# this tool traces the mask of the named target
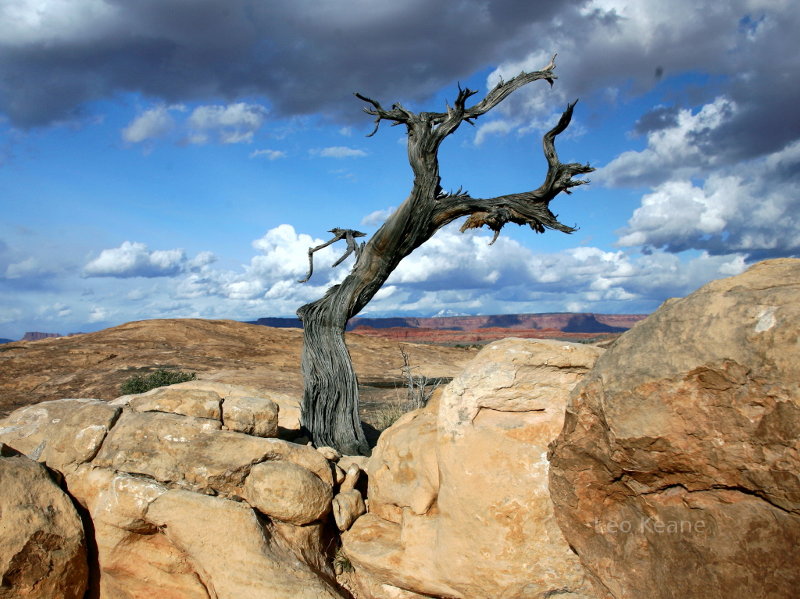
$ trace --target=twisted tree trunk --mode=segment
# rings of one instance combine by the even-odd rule
[[[489,198],[473,198],[466,192],[445,193],[440,186],[438,152],[441,142],[465,121],[470,123],[490,110],[519,87],[540,79],[553,83],[554,61],[542,70],[519,75],[507,82],[501,82],[473,107],[466,107],[466,101],[477,92],[460,88],[456,102],[443,113],[413,113],[397,104],[387,111],[375,100],[355,94],[370,105],[363,110],[376,117],[374,135],[383,120],[406,126],[408,138],[408,158],[414,173],[414,181],[410,195],[365,245],[354,247],[353,237],[360,235],[352,230],[334,229],[334,240],[348,238],[348,252],[356,251],[357,259],[353,269],[341,284],[331,287],[321,299],[301,307],[297,313],[304,325],[302,368],[304,379],[302,422],[316,445],[329,445],[347,454],[367,454],[369,450],[359,419],[357,379],[344,339],[345,323],[363,309],[403,259],[445,225],[463,216],[469,216],[460,230],[486,226],[495,232],[493,244],[502,227],[509,222],[528,225],[539,234],[550,228],[569,233],[575,230],[560,223],[548,207],[555,196],[587,181],[573,180],[573,176],[594,171],[589,165],[560,163],[554,145],[555,137],[569,126],[575,103],[569,104],[555,127],[545,134],[543,142],[548,171],[543,184],[537,190]]]

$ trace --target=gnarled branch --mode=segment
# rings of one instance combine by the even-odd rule
[[[397,103],[393,105],[391,110],[384,109],[379,102],[357,92],[353,94],[358,98],[372,105],[373,109],[365,106],[363,109],[365,113],[375,116],[375,127],[366,137],[373,137],[378,130],[381,120],[388,120],[393,121],[393,125],[403,124],[407,124],[415,115]]]
[[[553,73],[556,55],[554,54],[549,64],[539,71],[523,72],[508,81],[499,81],[495,87],[479,102],[471,107],[466,108],[466,100],[477,92],[473,90],[459,88],[459,93],[452,109],[448,107],[447,113],[429,113],[432,124],[437,125],[436,132],[438,138],[442,139],[454,132],[463,121],[474,124],[474,120],[491,110],[517,89],[536,80],[546,80],[552,86],[556,77]]]
[[[474,120],[491,110],[517,89],[536,80],[546,80],[552,86],[556,78],[554,74],[556,53],[554,53],[549,64],[539,71],[523,72],[508,81],[501,81],[479,102],[471,107],[466,107],[466,101],[478,92],[458,86],[459,92],[453,106],[447,105],[447,113],[430,112],[412,113],[396,102],[390,110],[386,110],[375,100],[356,92],[354,95],[372,106],[363,108],[364,112],[375,117],[375,127],[366,137],[374,136],[383,120],[393,121],[393,125],[405,124],[409,125],[413,122],[423,122],[435,127],[436,136],[439,142],[455,131],[463,120],[474,125]]]
[[[364,244],[358,244],[354,239],[358,237],[365,237],[365,233],[350,229],[334,228],[328,231],[333,233],[334,237],[329,241],[308,250],[309,268],[308,275],[303,279],[297,281],[300,283],[305,283],[310,279],[313,273],[313,254],[317,251],[322,249],[342,239],[346,239],[347,245],[347,250],[331,267],[335,267],[342,263],[348,256],[355,252],[357,261],[359,259],[363,248]]]
[[[528,192],[499,196],[492,198],[473,198],[465,193],[440,196],[438,200],[440,208],[436,216],[438,227],[467,214],[469,217],[463,225],[461,231],[485,226],[495,232],[490,245],[496,241],[503,226],[509,222],[521,225],[527,224],[538,233],[542,233],[548,228],[571,234],[575,229],[559,222],[557,216],[550,211],[549,202],[561,192],[570,193],[570,188],[588,183],[588,180],[572,179],[577,175],[589,173],[596,170],[587,164],[572,163],[564,164],[559,161],[555,146],[555,138],[567,128],[571,120],[576,101],[569,104],[556,125],[543,136],[544,153],[548,163],[548,171],[544,182],[538,189]]]

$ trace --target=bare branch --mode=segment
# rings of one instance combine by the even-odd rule
[[[355,242],[355,238],[359,237],[363,237],[367,234],[355,230],[349,229],[334,228],[329,231],[335,236],[329,241],[308,250],[309,268],[308,274],[304,279],[298,280],[298,283],[305,283],[310,279],[313,273],[313,254],[318,251],[342,239],[346,239],[347,245],[347,249],[344,255],[339,258],[332,266],[335,267],[342,263],[346,258],[354,252],[356,253],[356,261],[360,258],[364,245],[363,243],[359,245]]]
[[[576,101],[569,104],[556,125],[543,136],[543,150],[548,163],[548,171],[543,184],[536,190],[484,199],[474,198],[465,193],[443,194],[437,198],[440,208],[436,216],[437,226],[441,226],[459,217],[466,215],[470,216],[461,227],[461,231],[485,226],[495,232],[490,245],[496,241],[503,226],[509,222],[529,226],[538,233],[543,233],[547,228],[569,233],[574,232],[575,228],[560,223],[557,216],[550,211],[549,202],[561,192],[570,193],[570,188],[588,183],[588,180],[576,180],[572,177],[594,171],[592,166],[575,163],[564,164],[559,161],[555,146],[555,138],[569,126]]]
[[[415,115],[397,103],[393,105],[391,110],[384,109],[379,102],[355,91],[354,95],[361,100],[372,105],[373,109],[366,106],[362,109],[368,114],[375,116],[375,126],[373,130],[367,137],[373,137],[378,130],[381,120],[388,120],[393,121],[393,125],[402,124],[407,124]]]
[[[466,100],[478,92],[472,90],[459,88],[459,94],[454,106],[445,113],[429,113],[433,124],[438,124],[437,133],[441,139],[454,132],[463,120],[474,125],[474,120],[491,110],[517,89],[536,80],[546,80],[552,86],[556,77],[553,73],[557,54],[554,54],[546,67],[539,71],[521,73],[508,81],[501,80],[480,102],[469,108],[466,107]]]

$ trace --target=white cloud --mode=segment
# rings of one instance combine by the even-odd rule
[[[682,179],[668,181],[659,185],[642,197],[641,206],[634,211],[618,242],[622,246],[650,246],[679,252],[688,249],[703,249],[715,254],[745,252],[758,257],[796,254],[800,252],[800,182],[796,174],[800,168],[800,142],[796,142],[764,158],[740,164],[734,169],[722,169],[708,176],[700,183]]]
[[[260,252],[240,272],[206,269],[199,273],[190,274],[178,284],[178,297],[197,298],[213,295],[236,301],[261,301],[270,300],[275,306],[282,306],[282,313],[293,313],[300,305],[322,295],[327,287],[345,276],[354,262],[352,256],[335,270],[330,267],[346,249],[345,243],[339,243],[314,253],[314,274],[310,282],[303,284],[297,283],[308,272],[308,249],[322,244],[328,240],[317,239],[305,234],[298,234],[291,225],[285,224],[269,230],[261,237],[252,242],[252,247]]]
[[[479,125],[474,138],[475,145],[481,145],[490,135],[506,135],[515,127],[509,120],[493,120]]]
[[[159,250],[150,251],[145,244],[136,242],[124,241],[119,248],[103,249],[99,256],[91,261],[84,267],[83,274],[87,277],[115,277],[119,278],[140,277],[170,277],[185,272],[198,269],[211,263],[216,259],[211,252],[203,252],[191,260],[187,258],[185,251],[181,249]]]
[[[55,302],[57,303],[40,306],[37,311],[39,315],[48,320],[53,320],[68,317],[72,312],[72,308],[61,302]]]
[[[286,153],[284,151],[268,149],[261,149],[259,150],[255,150],[250,153],[249,157],[254,158],[263,157],[271,161],[286,157]]]
[[[363,218],[360,223],[363,226],[378,226],[384,223],[388,217],[392,215],[396,209],[393,205],[385,209],[377,210],[370,213]]]
[[[33,257],[29,257],[21,261],[8,265],[5,274],[6,278],[11,279],[17,279],[33,275],[39,274],[42,268],[37,259]]]
[[[310,150],[310,154],[316,156],[332,158],[339,158],[362,157],[367,155],[367,152],[362,150],[343,146],[330,146],[332,147],[319,148]]]
[[[130,143],[140,143],[147,140],[163,137],[172,131],[175,127],[175,121],[169,111],[179,111],[183,110],[183,106],[173,106],[159,105],[144,112],[133,120],[122,132],[122,136],[124,140]]]
[[[37,0],[9,0],[0,4],[0,38],[7,44],[18,44],[36,42],[46,39],[56,31],[61,39],[75,38],[89,33],[93,27],[101,28],[109,25],[118,10],[103,0],[82,0],[78,2],[64,2],[52,1],[43,3]],[[79,15],[74,14],[77,8]]]
[[[204,251],[199,253],[192,259],[188,260],[187,265],[188,269],[193,271],[198,270],[217,261],[217,257],[210,251]]]
[[[179,122],[176,118],[176,113],[187,113],[187,106],[180,104],[168,105],[161,104],[145,111],[134,119],[122,132],[123,139],[130,143],[138,143],[174,135],[191,144],[204,144],[214,141],[225,144],[244,143],[252,142],[254,134],[262,127],[267,115],[267,110],[263,106],[240,102],[226,105],[205,105],[197,106],[186,119]],[[252,152],[251,157],[264,155],[271,160],[285,156],[282,152],[270,150]]]
[[[209,139],[209,135],[215,135],[222,144],[245,143],[250,143],[256,131],[261,128],[266,118],[267,111],[263,106],[240,102],[227,105],[209,105],[199,106],[192,111],[187,123],[193,133],[189,138],[191,143],[206,143]]]
[[[678,179],[704,174],[718,163],[719,156],[707,142],[708,136],[716,129],[729,122],[736,112],[736,104],[726,97],[718,97],[695,113],[687,109],[678,111],[674,125],[650,132],[647,137],[647,147],[641,151],[628,151],[624,152],[594,174],[593,181],[609,186],[632,186],[657,183],[670,179]]]
[[[102,322],[107,320],[112,316],[112,312],[101,306],[92,306],[92,307],[87,317],[87,321],[90,323],[95,323]]]

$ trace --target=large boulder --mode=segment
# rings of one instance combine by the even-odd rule
[[[300,526],[319,520],[330,511],[332,500],[332,487],[307,469],[287,461],[275,461],[256,464],[251,470],[245,482],[244,495],[248,502],[261,512],[269,515],[275,519]]]
[[[49,599],[56,597],[67,599],[82,599],[87,588],[88,576],[86,544],[82,522],[69,497],[54,483],[46,469],[40,464],[24,456],[12,455],[5,446],[0,445],[0,599],[20,598]]]
[[[421,595],[471,599],[490,598],[597,597],[578,560],[559,531],[549,499],[547,449],[562,427],[568,392],[592,366],[603,350],[590,346],[553,341],[508,339],[488,345],[443,392],[423,409],[404,416],[382,436],[366,468],[369,475],[369,512],[358,519],[343,536],[343,547],[368,593],[377,597],[376,588],[387,596],[405,596],[398,589]]]
[[[0,423],[0,441],[31,458],[47,464],[51,469],[62,471],[76,467],[93,459],[96,455],[108,432],[121,412],[120,408],[95,399],[64,399],[39,403],[18,409]]]
[[[800,296],[800,260],[781,259],[757,264],[742,275],[712,282],[684,299],[672,300],[620,338],[571,396],[564,428],[551,452],[551,491],[561,529],[588,569],[617,599],[696,597],[712,598],[795,598],[800,588]]]

